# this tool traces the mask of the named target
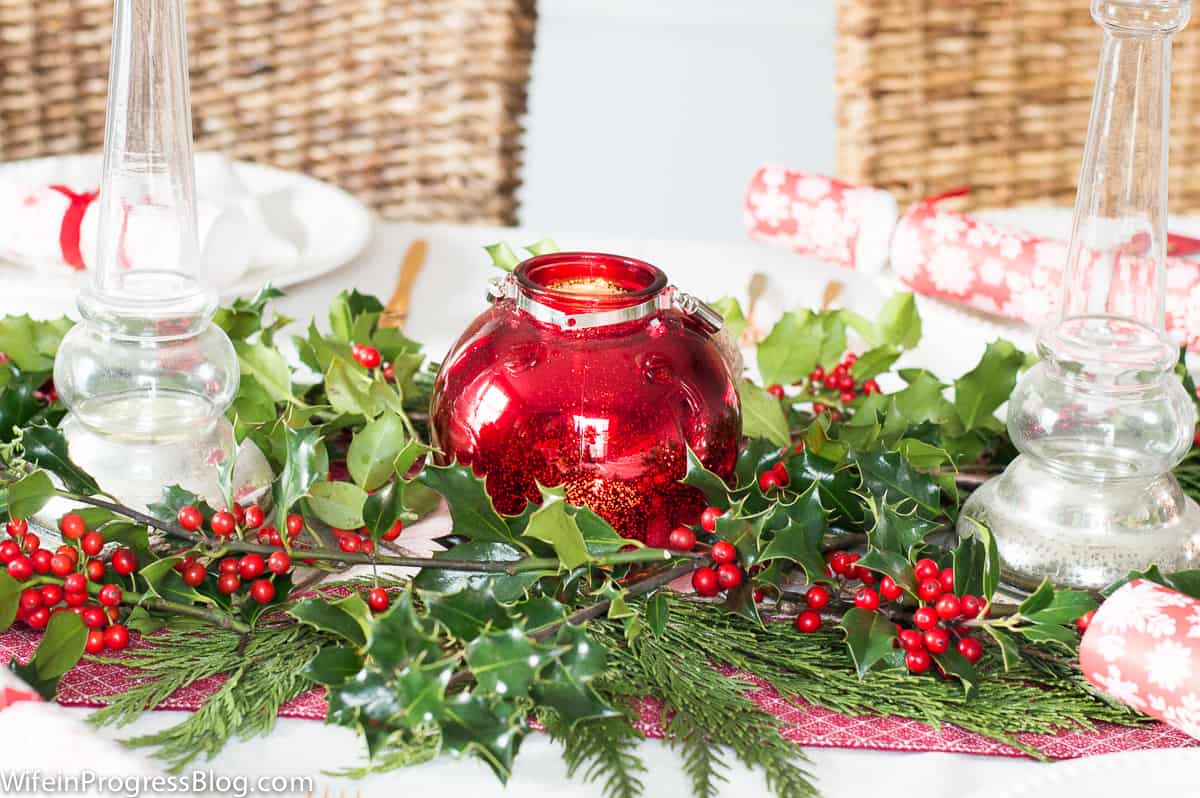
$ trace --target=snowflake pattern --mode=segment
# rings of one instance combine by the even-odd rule
[[[1150,683],[1170,691],[1176,691],[1192,673],[1191,650],[1182,644],[1173,640],[1168,639],[1158,642],[1145,656],[1145,663],[1147,678]]]
[[[1139,696],[1139,685],[1134,681],[1123,679],[1120,668],[1116,665],[1109,665],[1106,673],[1093,672],[1090,679],[1112,697],[1117,700],[1138,708],[1146,707],[1146,701]]]

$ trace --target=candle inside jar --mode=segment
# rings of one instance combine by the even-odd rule
[[[565,293],[584,294],[596,296],[601,295],[618,295],[630,292],[627,288],[607,278],[596,276],[594,277],[581,277],[556,281],[547,286],[552,290]]]

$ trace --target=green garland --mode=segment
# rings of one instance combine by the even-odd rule
[[[282,704],[318,684],[329,689],[329,720],[363,734],[370,760],[347,775],[399,768],[448,752],[479,757],[505,780],[533,715],[563,747],[570,774],[599,781],[613,798],[642,795],[644,767],[634,751],[642,736],[631,723],[636,700],[649,694],[664,703],[663,723],[698,796],[714,796],[732,757],[761,770],[780,797],[818,794],[804,755],[747,696],[748,682],[716,671],[715,663],[768,682],[784,697],[848,714],[911,717],[935,728],[949,722],[1039,756],[1014,735],[1146,720],[1094,693],[1077,672],[1073,620],[1095,606],[1092,596],[1045,585],[1019,606],[999,603],[996,545],[985,528],[960,541],[951,536],[962,492],[1013,457],[996,412],[1029,359],[1005,341],[991,343],[978,366],[948,386],[926,370],[900,369],[902,389],[843,400],[809,374],[841,360],[851,333],[868,344],[849,370],[858,384],[887,372],[920,339],[921,322],[911,295],[897,295],[873,322],[844,311],[787,313],[757,348],[765,382],[796,386],[784,400],[747,380],[739,383],[747,438],[730,485],[690,458],[685,480],[726,511],[711,538],[732,542],[753,578],[718,605],[670,596],[662,586],[709,563],[707,555],[633,548],[602,519],[552,490],[520,516],[501,516],[469,467],[422,465],[424,427],[434,369],[415,342],[378,325],[382,304],[352,291],[334,299],[325,333],[311,324],[295,345],[314,381],[304,382],[279,355],[273,340],[288,320],[268,317],[273,288],[220,311],[217,320],[235,342],[245,376],[229,416],[239,439],[255,441],[279,475],[270,491],[276,519],[298,512],[306,529],[286,546],[325,575],[359,563],[420,567],[412,583],[382,582],[398,590],[389,611],[373,615],[357,590],[294,595],[290,575],[276,578],[277,598],[266,605],[216,590],[216,562],[224,556],[273,552],[242,528],[231,541],[181,529],[174,517],[188,503],[211,519],[213,509],[173,486],[146,515],[121,506],[70,460],[57,425],[64,411],[45,389],[57,345],[70,323],[0,319],[0,348],[10,359],[0,370],[0,517],[31,518],[55,495],[88,504],[87,525],[136,552],[139,569],[123,579],[123,620],[139,632],[167,629],[119,663],[141,678],[91,718],[98,724],[128,722],[181,687],[220,672],[230,677],[199,711],[175,727],[128,742],[151,749],[176,769],[232,740],[269,732]],[[989,645],[977,666],[952,651],[935,659],[946,676],[909,674],[893,645],[896,621],[909,622],[914,606],[911,564],[924,556],[954,570],[957,588],[992,599],[991,617],[966,623]],[[876,613],[851,607],[836,588],[823,630],[807,636],[761,615],[790,607],[798,577],[839,587],[824,571],[828,551],[861,550],[860,567],[894,578],[909,596]],[[70,612],[54,616],[33,662],[12,666],[47,694],[82,653],[86,631]],[[395,524],[416,521],[444,498],[449,504],[458,545],[430,560],[388,550],[381,537]],[[0,630],[13,624],[23,584],[0,572]],[[391,380],[354,362],[351,343],[374,345],[393,368]],[[338,550],[332,528],[360,528],[376,545],[371,554]],[[186,586],[172,567],[185,555],[207,565],[209,576],[197,587]],[[1200,489],[1200,457],[1194,453],[1177,472],[1190,494]],[[764,494],[757,477],[779,467],[788,472],[787,488]],[[1152,569],[1145,575],[1195,594],[1197,574],[1162,575]],[[735,336],[746,322],[735,301],[717,302]],[[351,481],[330,482],[330,463],[344,463]],[[501,266],[516,259],[510,249],[491,250]]]

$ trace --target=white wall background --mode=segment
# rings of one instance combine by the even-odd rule
[[[745,184],[757,164],[772,161],[828,173],[833,169],[834,110],[833,93],[834,0],[542,0],[530,98],[521,223],[543,231],[592,231],[661,238],[744,239],[740,208]]]

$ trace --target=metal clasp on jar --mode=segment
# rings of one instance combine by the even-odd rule
[[[720,331],[724,325],[723,316],[711,306],[692,295],[682,291],[672,286],[669,290],[671,292],[672,304],[681,311],[696,318],[712,333]]]

